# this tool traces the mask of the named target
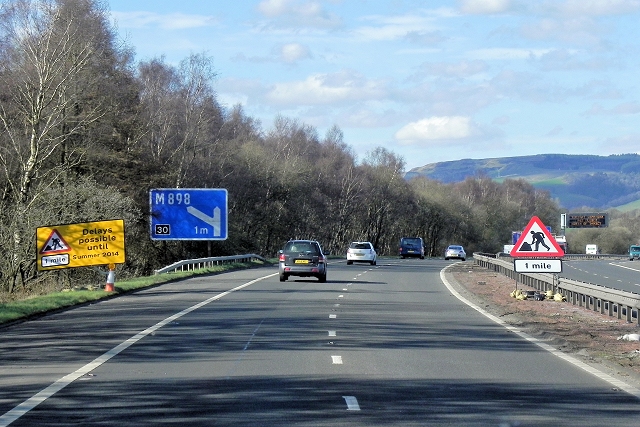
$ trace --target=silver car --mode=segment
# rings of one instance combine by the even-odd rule
[[[310,240],[290,240],[285,245],[283,249],[279,251],[279,278],[281,282],[287,280],[289,276],[316,277],[321,282],[326,282],[327,272],[327,267],[326,258],[322,251],[320,244],[316,241]]]
[[[349,247],[346,254],[347,264],[350,265],[354,262],[366,262],[372,265],[377,265],[377,254],[373,246],[370,242],[352,242]]]
[[[456,245],[449,245],[445,251],[445,255],[444,256],[445,260],[448,260],[453,258],[460,259],[465,262],[466,257],[466,253],[463,247],[464,246]]]

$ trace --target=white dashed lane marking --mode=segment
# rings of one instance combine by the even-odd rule
[[[359,411],[360,407],[357,400],[355,396],[343,396],[347,405],[347,410],[354,410]]]
[[[277,275],[277,273],[258,278],[207,299],[167,318],[140,332],[111,349],[75,371],[61,378],[41,391],[17,406],[0,417],[0,427],[5,427],[29,412],[37,406],[75,381],[87,375],[91,372],[136,343],[143,338],[154,333],[159,329],[166,325],[171,323],[185,315],[190,313],[210,303],[265,279]]]

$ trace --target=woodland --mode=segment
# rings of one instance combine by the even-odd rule
[[[250,253],[273,257],[289,238],[316,238],[328,253],[343,256],[350,241],[371,241],[382,255],[396,255],[401,236],[423,236],[428,256],[441,256],[447,244],[463,244],[468,251],[497,252],[511,240],[511,231],[522,229],[534,214],[547,224],[557,228],[561,210],[556,200],[522,180],[495,181],[483,175],[467,177],[463,182],[446,184],[425,178],[405,179],[405,161],[386,147],[378,147],[359,160],[336,124],[324,134],[294,118],[276,116],[268,126],[247,115],[240,105],[225,107],[217,101],[214,56],[194,53],[176,65],[167,64],[162,57],[136,63],[134,49],[121,41],[111,24],[106,3],[96,0],[7,0],[0,3],[0,248],[0,294],[9,299],[53,291],[79,283],[104,281],[100,268],[81,268],[40,271],[36,268],[36,227],[117,219],[125,220],[126,262],[116,267],[119,278],[141,276],[181,259]],[[228,239],[221,241],[158,241],[149,238],[149,190],[156,188],[225,188],[228,192]],[[603,252],[625,251],[630,241],[639,236],[636,213],[611,212],[611,227],[575,235],[576,242],[598,239]]]

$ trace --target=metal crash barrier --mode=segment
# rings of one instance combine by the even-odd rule
[[[630,323],[635,322],[640,326],[640,317],[638,313],[640,306],[640,294],[618,290],[604,286],[562,278],[550,273],[518,273],[514,271],[513,259],[509,257],[497,257],[491,254],[473,253],[474,264],[488,269],[511,278],[516,282],[535,289],[542,292],[551,291],[562,294],[566,299],[568,303],[575,305],[620,319],[624,319]]]
[[[246,263],[258,260],[264,262],[268,261],[263,257],[256,254],[246,254],[244,255],[214,257],[194,259],[179,261],[155,271],[155,274],[161,274],[182,271],[190,271],[212,267],[218,265],[234,263]]]

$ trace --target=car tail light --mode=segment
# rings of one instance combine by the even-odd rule
[[[323,256],[319,256],[321,257],[318,257],[318,262],[319,264],[324,263],[325,263],[325,258]]]
[[[284,262],[285,260],[285,256],[283,253],[279,255],[279,261]]]

